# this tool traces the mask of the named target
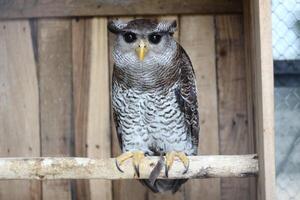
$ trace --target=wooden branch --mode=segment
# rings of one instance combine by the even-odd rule
[[[121,173],[116,167],[114,158],[100,159],[62,157],[60,158],[56,157],[52,158],[0,158],[0,179],[36,179],[40,180],[53,179],[130,179],[137,178],[134,174],[133,168],[130,160],[126,161],[122,167],[125,173]],[[182,174],[184,168],[182,164],[179,160],[175,160],[174,164],[169,173],[169,179],[182,178],[200,178],[223,177],[242,177],[253,176],[258,173],[258,161],[256,155],[223,156],[219,155],[214,156],[190,156],[190,166],[189,170],[186,174]],[[146,157],[140,167],[141,178],[148,178],[159,157]],[[163,169],[159,177],[160,178],[165,178]]]
[[[109,16],[122,15],[134,15],[177,14],[205,14],[228,13],[242,13],[242,0],[185,0],[184,2],[181,0],[116,0],[80,0],[74,1],[64,0],[46,1],[38,0],[34,1],[8,0],[0,0],[0,19],[19,18],[44,17],[80,16],[104,16],[111,15]]]

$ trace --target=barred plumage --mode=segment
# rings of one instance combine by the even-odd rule
[[[172,38],[172,34],[175,30],[176,22],[158,22],[154,20],[139,19],[125,24],[113,22],[109,23],[109,29],[113,32],[117,34],[117,39],[113,54],[115,62],[113,77],[112,97],[114,116],[116,122],[119,141],[123,152],[136,151],[141,151],[148,155],[164,155],[168,152],[174,151],[179,152],[183,152],[187,155],[193,155],[197,154],[198,144],[199,122],[196,91],[195,77],[191,63],[186,53],[180,45]],[[124,42],[124,33],[128,32],[139,40],[146,40],[150,33],[161,34],[161,41],[157,44],[148,43],[149,47],[145,60],[140,61],[135,53],[136,46],[135,42],[129,43]],[[143,182],[154,192],[160,192],[168,190],[176,191],[185,180],[156,180],[153,185],[147,180]]]

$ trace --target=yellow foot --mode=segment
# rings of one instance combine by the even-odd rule
[[[122,154],[116,158],[116,165],[119,170],[119,171],[124,172],[120,167],[125,161],[131,158],[132,158],[132,160],[135,172],[138,177],[140,177],[139,168],[140,164],[142,159],[145,158],[144,153],[145,152],[139,151],[134,151],[132,152],[126,152]]]
[[[175,156],[176,157],[178,157],[181,161],[183,164],[185,168],[185,171],[182,173],[184,174],[188,171],[189,167],[189,160],[185,153],[181,152],[172,151],[167,153],[166,152],[165,165],[165,174],[168,178],[168,173],[170,169],[173,164]]]

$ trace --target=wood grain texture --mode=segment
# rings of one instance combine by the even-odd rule
[[[89,94],[88,121],[87,128],[87,133],[88,157],[99,158],[107,158],[111,157],[111,147],[110,118],[109,73],[110,75],[109,68],[108,59],[107,18],[94,18],[87,21],[87,23],[91,30],[89,35],[86,36],[90,38],[89,53],[90,77]],[[104,199],[108,200],[112,199],[112,186],[110,181],[104,181],[92,180],[90,183],[90,195],[92,200],[100,199]]]
[[[195,71],[197,84],[200,119],[200,125],[199,146],[198,150],[200,154],[219,154],[218,120],[218,109],[216,77],[215,46],[215,37],[214,16],[206,16],[192,15],[190,16],[182,16],[180,19],[180,40],[181,44],[187,52],[192,62]],[[220,200],[220,179],[211,179],[209,180],[191,180],[186,184],[185,191],[185,200],[201,199],[212,200]]]
[[[241,13],[242,9],[242,1],[238,0],[187,0],[183,2],[180,0],[167,0],[163,1],[157,0],[117,0],[113,1],[101,0],[86,0],[70,1],[66,0],[56,1],[44,1],[40,0],[36,1],[4,0],[0,0],[0,18],[17,18],[40,17],[76,16],[86,16],[129,15],[138,15],[171,14],[184,14],[199,13],[203,14],[222,13]]]
[[[254,102],[254,97],[255,91],[253,90],[254,88],[254,82],[253,77],[254,70],[252,56],[252,42],[250,38],[252,38],[252,23],[250,17],[252,11],[250,10],[249,1],[244,1],[244,12],[243,16],[244,16],[243,22],[244,26],[245,59],[246,76],[247,98],[247,103],[248,125],[248,133],[253,137],[249,137],[249,148],[253,148],[248,150],[250,151],[249,152],[257,153],[256,143],[255,139],[255,135]],[[257,179],[258,178],[254,177],[250,179],[250,199],[257,199]]]
[[[152,156],[144,160],[140,169],[140,177],[135,176],[134,170],[130,161],[124,163],[124,172],[120,172],[118,168],[115,165],[115,158],[97,159],[74,157],[38,157],[34,158],[26,157],[20,157],[0,158],[0,179],[36,179],[40,180],[55,179],[103,179],[107,180],[122,179],[145,179],[149,177],[155,165],[158,161],[159,157]],[[190,178],[194,179],[220,177],[245,177],[258,175],[258,160],[256,154],[251,154],[247,155],[231,155],[223,156],[219,155],[211,156],[189,156],[190,162],[190,170],[183,175],[184,167],[178,158],[176,159],[173,166],[168,179],[175,179]],[[158,177],[160,179],[167,179],[163,170]]]
[[[36,65],[34,58],[31,34],[29,23],[27,20],[22,20],[18,21],[1,21],[0,24],[0,157],[8,156],[40,156],[39,115],[39,100]],[[41,190],[40,183],[36,181],[0,181],[0,199],[19,200],[19,199],[28,200],[38,200],[41,196]]]
[[[85,37],[89,34],[90,29],[87,30],[86,19],[73,19],[72,22],[72,51],[73,73],[73,102],[74,108],[74,133],[75,155],[79,157],[87,156],[87,132],[88,116],[89,94],[90,72],[90,66],[87,61],[88,47],[90,38]],[[76,187],[74,196],[78,199],[83,199],[90,200],[89,180],[76,180]]]
[[[275,199],[275,178],[274,127],[274,85],[273,70],[271,21],[271,0],[244,0],[244,16],[245,30],[247,33],[245,36],[245,40],[248,48],[247,55],[247,63],[252,70],[253,90],[254,127],[256,138],[256,146],[259,157],[260,173],[257,183],[257,199],[262,200],[270,200]]]
[[[71,20],[63,19],[46,19],[38,21],[38,44],[39,78],[40,100],[41,133],[42,151],[42,156],[71,156],[72,132],[72,53],[71,44],[72,40],[71,35]],[[71,199],[71,185],[69,181],[48,181],[43,183],[43,200],[52,199]]]
[[[220,149],[220,154],[245,154],[254,149],[250,145],[250,141],[253,141],[248,130],[247,99],[246,75],[243,33],[242,18],[240,15],[231,15],[229,16],[216,16],[216,26],[217,61],[218,85],[219,97],[218,101],[219,107]],[[229,200],[250,199],[251,186],[250,185],[250,179],[221,179],[221,200]]]

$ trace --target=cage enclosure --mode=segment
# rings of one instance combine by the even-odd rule
[[[175,194],[152,194],[135,180],[57,180],[53,181],[19,180],[4,180],[0,182],[0,199],[127,199],[133,200],[176,199],[188,200],[197,199],[215,200],[219,199],[238,200],[273,200],[275,180],[274,162],[273,103],[273,77],[270,10],[271,2],[267,0],[198,0],[174,1],[146,0],[102,1],[96,0],[80,1],[12,1],[0,1],[0,157],[43,157],[48,156],[109,158],[119,155],[120,151],[111,114],[110,103],[112,61],[110,57],[114,36],[107,31],[107,23],[109,19],[118,17],[124,20],[139,18],[152,18],[177,20],[178,29],[174,37],[185,48],[191,59],[196,74],[201,125],[199,151],[201,155],[231,155],[258,154],[259,172],[257,177],[239,178],[219,178],[191,180]]]

